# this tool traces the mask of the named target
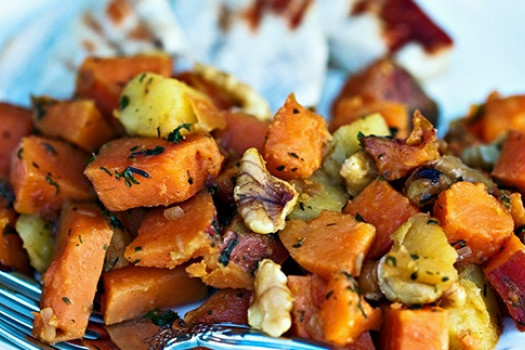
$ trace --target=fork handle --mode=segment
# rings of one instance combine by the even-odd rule
[[[236,350],[272,349],[322,350],[328,349],[325,345],[301,339],[277,338],[270,337],[256,330],[247,327],[229,324],[228,326],[212,327],[208,331],[190,337],[186,335],[185,340],[175,339],[169,340],[163,350],[188,349],[200,346],[218,350],[238,349]]]

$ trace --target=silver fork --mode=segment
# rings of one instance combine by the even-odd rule
[[[325,345],[300,339],[278,338],[272,338],[247,326],[225,323],[223,324],[172,327],[164,328],[160,327],[157,333],[144,341],[151,350],[164,350],[187,349],[201,346],[213,349],[283,349],[316,350],[328,349]],[[0,337],[17,347],[24,350],[55,349],[64,350],[85,350],[89,348],[69,342],[62,342],[50,346],[40,343],[31,334],[33,319],[31,312],[38,312],[41,292],[41,287],[36,281],[16,272],[8,272],[0,271]],[[97,339],[101,336],[95,331],[88,329],[84,337],[86,339]],[[102,316],[93,313],[89,320],[94,323],[103,324]]]

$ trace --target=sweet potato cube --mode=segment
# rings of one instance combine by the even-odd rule
[[[461,260],[465,263],[482,263],[497,253],[506,240],[513,234],[514,222],[510,213],[505,206],[487,192],[485,186],[480,183],[475,184],[468,182],[457,182],[448,189],[440,193],[434,205],[433,213],[439,220],[447,236],[448,241],[457,248],[469,248],[470,252],[462,254]]]
[[[333,275],[327,285],[325,298],[319,312],[324,339],[334,345],[341,346],[354,342],[362,333],[371,330],[378,330],[380,326],[382,314],[380,309],[371,307],[359,292],[357,283],[353,277],[344,271]]]
[[[506,97],[501,97],[496,92],[489,95],[486,101],[467,122],[468,128],[472,131],[482,140],[486,143],[490,143],[496,140],[510,130],[517,132],[525,133],[525,95],[518,95]]]
[[[248,148],[255,147],[261,152],[262,152],[265,139],[270,124],[266,121],[262,121],[250,115],[240,112],[235,112],[225,111],[223,114],[226,120],[226,129],[215,132],[220,145],[230,154],[235,158],[240,157]]]
[[[189,265],[186,270],[191,276],[200,278],[208,285],[218,288],[237,288],[253,290],[254,274],[258,266],[259,261],[268,257],[279,264],[284,262],[288,256],[288,253],[283,245],[274,235],[268,234],[263,235],[250,231],[239,216],[235,216],[229,226],[224,229],[222,233],[222,241],[213,254],[205,255],[201,261]]]
[[[422,349],[435,350],[439,350],[448,349],[449,332],[447,311],[439,308],[431,307],[415,310],[402,309],[398,304],[394,304],[385,309],[384,316],[384,322],[381,329],[380,344],[381,349],[388,350]]]
[[[147,214],[138,231],[138,236],[126,248],[124,255],[127,260],[138,266],[164,268],[173,268],[191,259],[210,254],[216,250],[217,236],[214,226],[217,213],[211,196],[208,191],[204,190],[183,203],[166,208],[155,208]]]
[[[337,271],[344,270],[353,275],[358,276],[365,258],[375,237],[375,227],[363,222],[359,222],[351,215],[342,214],[338,212],[325,210],[316,218],[307,222],[297,219],[288,221],[286,228],[278,233],[282,242],[296,262],[307,270],[328,279]]]
[[[12,158],[12,167],[10,179],[16,196],[14,207],[17,212],[25,214],[46,214],[58,212],[65,200],[81,201],[94,199],[94,195],[89,182],[82,172],[88,160],[88,155],[65,142],[36,136],[28,136],[23,139],[15,151],[17,155]]]
[[[410,75],[407,71],[389,59],[382,59],[373,63],[364,70],[355,74],[351,74],[334,103],[332,107],[332,116],[338,107],[339,103],[346,98],[360,96],[370,100],[396,102],[406,105],[411,115],[417,108],[435,124],[438,116],[438,111],[436,103],[430,99],[419,85],[416,79]],[[385,3],[394,6],[401,3],[393,1]],[[407,15],[406,7],[400,6],[403,9],[401,13]],[[407,2],[408,5],[413,4]]]
[[[32,129],[31,113],[29,110],[6,103],[0,103],[0,176],[8,177],[9,175],[11,164],[11,159],[13,155],[13,152],[23,137],[29,135]]]
[[[79,69],[76,84],[76,96],[88,99],[93,99],[99,109],[105,117],[111,118],[114,109],[118,108],[119,99],[123,88],[129,80],[140,73],[149,72],[160,74],[167,77],[171,75],[172,69],[172,64],[171,59],[168,55],[162,54],[155,55],[140,55],[129,57],[103,58],[97,58],[93,57],[87,58]]]
[[[16,214],[12,209],[0,208],[0,267],[3,269],[13,269],[26,274],[30,274],[31,270],[29,263],[28,255],[26,251],[23,247],[23,243],[21,239],[14,228],[16,219]]]
[[[411,204],[407,198],[393,188],[388,182],[380,180],[375,180],[366,187],[361,193],[348,203],[343,212],[362,219],[366,222],[375,226],[376,230],[376,237],[368,254],[368,259],[374,259],[386,254],[392,245],[391,234],[412,216],[418,212],[417,208]]]
[[[288,280],[287,284],[293,297],[292,318],[292,325],[290,332],[292,335],[308,339],[323,340],[323,335],[320,325],[320,321],[317,314],[325,299],[327,282],[322,278],[317,275],[313,274],[305,276],[288,276]]]
[[[104,293],[102,299],[102,310],[105,322],[108,325],[117,323],[135,318],[157,309],[173,307],[187,303],[200,300],[207,295],[207,287],[198,279],[190,278],[182,266],[174,269],[161,269],[129,266],[124,268],[104,273],[103,277]]]
[[[96,289],[102,270],[106,251],[111,239],[112,231],[106,222],[98,206],[94,204],[70,204],[65,205],[62,211],[53,260],[50,266],[43,276],[43,290],[41,298],[41,311],[34,314],[33,334],[43,341],[49,343],[80,338],[84,335],[93,306]]]
[[[525,195],[525,134],[515,131],[510,131],[503,145],[500,156],[491,174],[505,184],[511,186],[518,188],[521,193]]]
[[[503,246],[503,250],[498,253],[491,259],[486,264],[483,269],[484,273],[491,284],[496,290],[507,307],[517,327],[520,331],[525,332],[525,247],[518,237],[512,235]]]
[[[371,114],[378,113],[384,118],[387,124],[391,129],[396,131],[394,137],[403,139],[408,136],[409,126],[409,118],[407,108],[404,104],[388,101],[380,101],[370,100],[361,96],[341,99],[334,109],[332,117],[330,121],[330,127],[332,131],[336,131],[340,127],[344,125],[349,124],[356,120]]]
[[[250,304],[250,298],[252,293],[246,290],[240,289],[220,289],[210,297],[200,306],[196,309],[188,312],[184,317],[184,321],[189,324],[209,324],[225,322],[248,325],[248,321],[247,317]]]
[[[192,134],[177,143],[155,138],[124,138],[111,141],[103,146],[93,162],[88,165],[85,171],[86,176],[90,179],[100,199],[110,211],[120,211],[143,206],[147,207],[163,205],[167,206],[171,204],[181,202],[193,196],[205,186],[206,181],[217,176],[221,168],[223,158],[214,139],[206,134]]]
[[[320,116],[300,105],[292,93],[286,101],[283,107],[278,110],[269,128],[266,141],[263,148],[263,157],[267,163],[267,168],[271,174],[286,180],[310,177],[316,169],[320,167],[322,159],[324,145],[330,138],[326,121]]]
[[[404,140],[394,139],[376,136],[364,136],[362,139],[363,148],[374,159],[380,174],[389,181],[397,180],[406,176],[417,167],[440,157],[436,135],[436,131],[428,120],[418,111],[416,111],[412,120],[413,124],[413,129],[409,136]]]
[[[41,97],[33,99],[33,118],[36,128],[44,135],[50,137],[58,137],[70,142],[75,145],[88,152],[94,152],[102,145],[113,138],[116,134],[112,127],[108,122],[101,114],[92,100],[57,101],[46,97]]]

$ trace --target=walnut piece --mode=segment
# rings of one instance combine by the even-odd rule
[[[280,266],[269,259],[265,259],[260,262],[257,270],[255,274],[254,291],[252,295],[248,312],[248,321],[249,325],[264,332],[273,337],[278,337],[285,333],[291,326],[291,311],[293,303],[293,299],[290,291],[287,286],[287,277],[281,270]]]
[[[287,182],[279,179],[273,176],[267,171],[264,160],[256,148],[250,148],[244,154],[240,162],[237,183],[234,189],[234,198],[237,205],[239,214],[243,219],[246,225],[254,232],[264,234],[275,232],[284,228],[286,224],[285,219],[288,214],[293,210],[298,198],[298,194],[294,187]]]

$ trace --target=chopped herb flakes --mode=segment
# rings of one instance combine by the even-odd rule
[[[124,177],[124,181],[126,185],[126,186],[130,187],[134,184],[140,184],[140,182],[135,179],[134,174],[140,175],[141,176],[145,178],[150,178],[151,176],[146,172],[140,169],[133,167],[127,167],[120,173],[117,171],[115,171],[115,177],[119,180]]]
[[[297,243],[291,246],[295,248],[300,248],[303,244],[303,240],[301,238],[297,238]]]
[[[438,224],[440,223],[436,220],[431,219],[427,221],[427,224]]]
[[[164,147],[160,146],[157,145],[154,149],[147,149],[139,151],[134,151],[139,147],[137,146],[136,145],[137,148],[133,147],[133,148],[129,150],[133,153],[127,158],[132,159],[138,156],[144,155],[145,156],[155,156],[160,154],[164,152]]]
[[[328,299],[333,295],[334,291],[332,291],[334,290],[330,291],[326,294],[325,299]]]
[[[171,310],[167,310],[159,311],[155,310],[157,311],[151,311],[146,314],[146,317],[151,320],[152,323],[159,327],[171,327],[172,325],[175,321],[180,319],[179,315],[175,312]]]
[[[510,209],[511,208],[510,197],[507,195],[503,193],[501,195],[500,193],[500,198],[503,203],[506,207],[508,209]]]
[[[70,299],[67,297],[62,297],[63,302],[67,305],[70,305],[71,303]]]
[[[138,246],[134,248],[134,251],[137,252],[141,251],[144,249],[140,246]]]
[[[129,97],[125,95],[123,95],[120,100],[119,104],[119,108],[120,110],[124,110],[129,104]]]
[[[398,266],[397,265],[397,261],[395,257],[391,256],[387,256],[385,262],[386,260],[386,263],[394,267]]]
[[[106,168],[101,166],[101,167],[98,168],[103,171],[109,175],[109,176],[113,176],[113,174]]]
[[[362,216],[358,213],[356,213],[355,218],[358,222],[365,222]]]
[[[283,165],[279,166],[276,168],[278,171],[283,171],[285,168],[285,166]]]
[[[17,153],[17,155],[18,159],[22,159],[23,152],[23,148],[20,148]]]
[[[42,143],[42,144],[46,150],[48,152],[53,155],[57,155],[57,153],[54,147],[48,143],[44,143],[46,142]]]
[[[418,276],[418,272],[416,271],[414,272],[410,275],[410,279],[413,280],[417,280]]]
[[[170,133],[168,134],[167,139],[169,141],[177,144],[178,143],[185,140],[185,136],[181,135],[181,131],[184,129],[190,132],[192,124],[190,123],[184,123],[176,128]]]
[[[231,256],[231,254],[236,246],[238,245],[239,241],[237,237],[235,239],[231,240],[223,250],[218,260],[222,265],[226,267],[229,263]]]
[[[45,178],[46,182],[50,184],[50,185],[55,187],[57,197],[59,195],[60,191],[60,187],[52,178],[52,177],[51,173],[47,173],[47,174]]]

